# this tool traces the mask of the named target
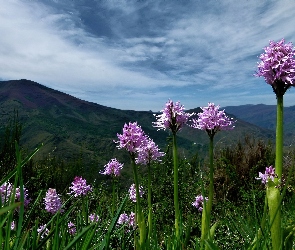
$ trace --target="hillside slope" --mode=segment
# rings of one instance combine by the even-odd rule
[[[233,106],[229,106],[224,108],[227,112],[234,115],[238,118],[263,128],[269,129],[275,132],[276,126],[276,105],[269,105],[260,104],[256,105],[249,105]],[[284,124],[285,142],[291,144],[289,143],[294,143],[295,133],[295,106],[291,106],[289,107],[284,107]]]
[[[144,111],[120,110],[81,100],[64,93],[51,89],[33,81],[22,79],[23,80],[0,81],[0,116],[1,131],[9,119],[13,117],[14,110],[18,111],[19,119],[23,126],[22,146],[30,150],[36,147],[41,143],[45,143],[37,157],[41,157],[50,154],[68,159],[82,155],[87,162],[93,162],[101,168],[110,158],[117,157],[121,157],[125,158],[126,153],[117,150],[114,142],[117,138],[116,134],[121,133],[124,123],[137,121],[142,128],[164,151],[167,143],[168,131],[158,131],[151,125],[155,118],[152,112]],[[228,145],[248,135],[266,140],[274,138],[274,132],[268,129],[261,128],[237,118],[236,128],[231,131],[225,131],[216,135],[215,141],[219,146]],[[180,152],[183,156],[190,156],[197,151],[206,155],[207,151],[208,138],[206,133],[186,126],[178,135],[178,140]],[[186,112],[194,112],[198,113],[201,109],[197,108]]]

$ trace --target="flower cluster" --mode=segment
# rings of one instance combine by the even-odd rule
[[[157,159],[165,155],[163,152],[160,152],[158,147],[152,139],[148,138],[147,138],[139,148],[138,151],[138,155],[136,159],[136,163],[146,165],[151,162],[154,161],[159,160]]]
[[[24,190],[24,206],[27,207],[29,205],[30,201],[30,199],[28,197],[28,191],[25,187]],[[16,201],[20,201],[20,188],[18,188],[20,187],[16,188],[15,195],[15,197]]]
[[[0,186],[0,193],[2,201],[2,204],[4,204],[9,201],[10,196],[12,192],[13,186],[8,182],[6,182]]]
[[[75,224],[70,221],[68,224],[68,231],[70,235],[72,235],[76,234],[76,228]]]
[[[129,189],[129,196],[132,202],[136,202],[136,188],[135,184],[132,184]],[[139,186],[139,196],[142,197],[144,193],[143,188],[142,186]]]
[[[275,171],[275,167],[274,169],[271,165],[270,167],[266,167],[265,173],[264,174],[260,172],[259,173],[259,177],[255,178],[258,180],[262,180],[260,181],[264,184],[267,184],[269,180],[275,181],[274,180],[274,179],[276,176]]]
[[[93,213],[89,215],[89,221],[92,222],[98,222],[99,220],[99,216],[96,214]]]
[[[91,186],[86,184],[86,180],[81,177],[76,176],[74,179],[74,180],[71,187],[68,188],[72,190],[71,191],[70,194],[74,194],[75,197],[81,196],[85,196],[88,192],[92,191],[92,187]]]
[[[105,168],[103,172],[99,172],[102,174],[107,175],[119,176],[124,164],[122,164],[115,158],[113,159],[112,159],[104,166]]]
[[[129,216],[125,213],[121,214],[118,219],[117,224],[122,225],[127,225],[128,227],[132,227],[134,229],[136,226],[135,217],[135,213],[133,212],[131,212]]]
[[[140,147],[144,140],[146,140],[146,137],[141,127],[135,122],[133,123],[129,122],[129,124],[124,124],[123,130],[123,134],[117,134],[119,141],[115,141],[115,143],[118,143],[117,147],[120,149],[125,149],[129,152],[131,153],[135,153],[139,147]]]
[[[272,86],[276,93],[279,83],[283,84],[283,95],[287,89],[291,86],[295,86],[295,59],[294,57],[295,53],[295,49],[291,43],[285,43],[284,38],[278,42],[270,41],[269,46],[264,48],[265,52],[258,57],[262,60],[258,65],[258,71],[255,75],[259,77],[263,76],[266,82]]]
[[[128,223],[129,219],[129,216],[125,213],[121,214],[120,215],[117,222],[118,224],[122,225],[126,223]]]
[[[41,238],[42,239],[48,235],[49,234],[49,230],[46,226],[48,225],[45,224],[43,225],[41,225],[37,230],[38,234]]]
[[[178,132],[187,122],[190,116],[194,115],[193,114],[185,113],[184,110],[184,106],[180,104],[180,102],[173,103],[173,101],[169,100],[166,104],[164,109],[160,111],[163,113],[155,116],[157,119],[157,121],[152,123],[154,124],[154,127],[156,127],[160,130],[161,129],[170,129],[174,133]]]
[[[195,200],[192,204],[192,205],[198,209],[198,211],[202,212],[203,208],[204,198],[202,195],[198,195]],[[208,199],[206,196],[205,200],[207,201]]]
[[[61,200],[55,189],[50,188],[46,193],[46,195],[44,199],[45,203],[45,209],[46,211],[51,213],[54,214],[59,211],[62,212],[63,210],[61,209],[62,205]]]
[[[198,129],[207,131],[208,135],[213,135],[217,132],[223,130],[229,130],[234,128],[233,123],[235,122],[225,114],[224,110],[219,110],[220,106],[219,105],[215,106],[214,103],[208,103],[208,107],[202,107],[203,112],[196,114],[198,115],[198,119],[192,119],[193,124],[191,126]]]
[[[8,182],[6,182],[0,186],[0,194],[2,202],[2,204],[4,204],[8,202],[13,192],[13,185],[10,183]],[[30,200],[28,196],[28,191],[24,186],[24,206],[27,207],[30,202]],[[17,187],[15,190],[15,200],[16,202],[20,202],[20,187]]]

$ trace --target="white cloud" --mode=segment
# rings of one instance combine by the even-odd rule
[[[156,79],[152,79],[139,72],[135,72],[118,66],[116,59],[124,54],[124,51],[109,49],[106,44],[102,43],[101,39],[96,39],[73,25],[70,14],[55,14],[52,10],[41,4],[16,1],[5,1],[1,5],[0,21],[0,30],[3,35],[0,41],[1,54],[0,61],[1,65],[5,65],[1,69],[0,74],[2,78],[14,79],[19,78],[26,78],[45,83],[53,84],[57,86],[62,84],[76,88],[96,86],[97,85],[107,88],[111,86],[124,85],[131,87],[144,85],[163,84]],[[79,39],[80,45],[74,42],[75,38]]]
[[[259,54],[263,52],[262,48],[267,46],[269,40],[278,40],[283,37],[295,43],[295,34],[292,26],[295,21],[295,0],[259,1],[252,0],[237,2],[232,0],[214,1],[168,1],[117,1],[109,0],[92,2],[94,6],[84,6],[91,3],[84,0],[83,7],[93,10],[83,15],[96,14],[104,21],[100,23],[86,23],[78,2],[65,0],[51,2],[51,7],[43,1],[0,0],[0,79],[14,79],[27,78],[74,95],[80,98],[119,108],[137,109],[142,110],[149,106],[154,110],[161,109],[160,103],[164,103],[168,98],[184,100],[190,108],[203,105],[214,100],[224,106],[235,104],[254,103],[258,100],[267,104],[272,98],[259,86],[265,84],[262,78],[258,80],[253,77]],[[286,97],[287,101],[295,105],[295,98]],[[108,34],[98,34],[103,29],[110,30]],[[67,9],[61,8],[67,5]]]

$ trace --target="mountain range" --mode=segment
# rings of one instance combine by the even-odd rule
[[[96,164],[101,168],[112,158],[126,158],[126,153],[116,148],[117,133],[122,133],[122,129],[125,123],[137,121],[144,131],[159,145],[162,150],[166,150],[167,139],[170,135],[168,131],[157,131],[152,124],[155,120],[154,112],[148,111],[121,110],[85,101],[29,80],[23,79],[19,80],[0,81],[0,117],[1,131],[2,133],[9,120],[13,118],[13,114],[17,111],[19,120],[22,125],[22,134],[21,145],[30,151],[42,143],[44,144],[36,157],[41,158],[49,154],[62,158],[66,160],[81,156],[89,163]],[[234,130],[218,132],[214,139],[216,147],[227,146],[244,139],[246,135],[263,140],[275,140],[275,106],[261,105],[244,105],[233,107],[224,107],[227,114],[236,120]],[[180,154],[185,157],[190,157],[195,154],[206,155],[208,148],[208,135],[204,132],[187,126],[178,132],[178,142]],[[286,125],[289,137],[294,134],[295,128],[295,106],[286,108]],[[198,113],[202,110],[197,108],[186,111],[190,113]]]

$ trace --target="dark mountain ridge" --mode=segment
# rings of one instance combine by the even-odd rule
[[[265,105],[263,104],[253,105],[247,104],[249,105],[233,106],[223,107],[227,112],[234,115],[238,118],[256,125],[263,128],[269,129],[275,132],[276,126],[276,112],[277,105]],[[292,143],[294,139],[295,129],[295,106],[290,106],[288,107],[284,107],[284,129],[285,139],[286,143]]]
[[[44,144],[39,153],[39,157],[50,153],[61,157],[64,159],[70,159],[81,155],[89,162],[94,162],[101,168],[113,157],[125,157],[126,153],[121,151],[117,150],[114,142],[117,138],[117,133],[121,133],[124,123],[137,121],[146,133],[164,150],[167,144],[167,136],[169,136],[169,131],[159,131],[151,125],[155,120],[153,113],[149,111],[120,110],[85,101],[29,80],[21,79],[23,80],[0,81],[0,118],[1,130],[6,125],[9,118],[13,117],[14,110],[17,110],[20,122],[23,126],[23,134],[21,143],[30,151],[42,143]],[[217,146],[228,145],[234,142],[241,139],[246,135],[265,140],[274,140],[274,132],[246,122],[236,116],[233,117],[237,120],[235,129],[231,131],[223,131],[217,134],[215,139]],[[183,156],[188,157],[197,152],[207,154],[208,135],[204,132],[189,127],[185,127],[178,133],[178,142],[180,151]],[[198,113],[201,109],[197,108],[186,111]]]

